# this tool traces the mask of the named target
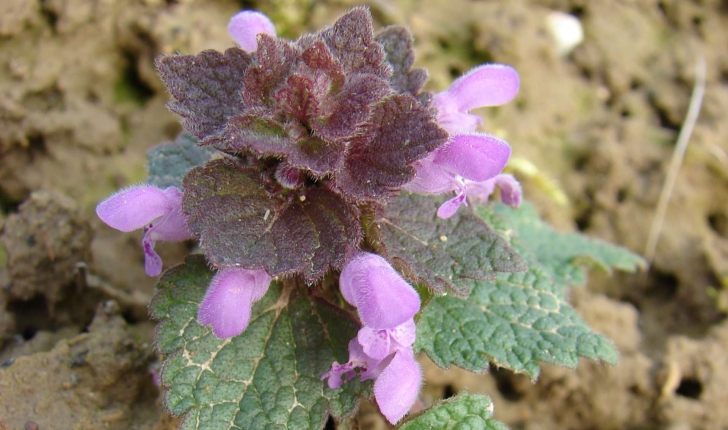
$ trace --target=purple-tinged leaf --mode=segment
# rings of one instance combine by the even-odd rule
[[[406,95],[393,95],[375,107],[371,119],[362,129],[362,133],[350,141],[348,153],[335,179],[338,187],[347,195],[358,200],[381,200],[390,196],[393,190],[415,178],[415,169],[412,164],[443,144],[448,138],[447,132],[437,125],[431,112],[420,106],[413,97]]]
[[[346,80],[342,67],[338,60],[334,58],[327,46],[322,40],[316,40],[302,52],[302,57],[303,61],[311,70],[316,78],[316,84],[315,91],[317,95],[324,95],[331,91],[339,90]]]
[[[421,94],[420,92],[428,77],[427,70],[418,68],[412,69],[415,58],[413,39],[411,34],[405,27],[394,25],[381,29],[376,35],[375,40],[383,46],[386,54],[386,61],[393,67],[393,73],[389,80],[393,89],[399,93],[403,94],[407,93],[417,98],[423,106],[428,106],[433,94],[426,92]]]
[[[321,115],[311,125],[314,131],[327,140],[335,140],[350,137],[356,134],[360,126],[372,116],[372,106],[379,102],[391,92],[390,87],[386,80],[367,74],[351,74],[347,76],[346,82],[340,90],[322,100]]]
[[[357,247],[361,237],[357,208],[344,201],[339,195],[325,188],[312,188],[284,196],[269,193],[257,168],[242,166],[230,159],[213,160],[202,168],[193,169],[184,180],[185,196],[182,207],[189,216],[189,227],[199,236],[209,262],[216,267],[239,267],[264,270],[271,276],[300,274],[309,282],[314,282],[331,269],[338,269]]]
[[[249,54],[238,48],[230,48],[225,53],[209,50],[196,55],[178,55],[164,56],[157,59],[156,63],[160,77],[167,87],[174,100],[168,103],[170,110],[182,116],[182,123],[186,130],[201,139],[220,131],[229,117],[242,113],[244,109],[241,93],[244,87],[242,78],[251,61]]]
[[[275,27],[267,16],[257,11],[241,11],[232,17],[228,25],[228,31],[231,37],[245,50],[249,52],[257,51],[257,35],[262,33],[274,36],[276,35]]]
[[[245,91],[242,96],[246,106],[270,106],[270,100],[271,92],[286,80],[295,69],[299,61],[300,53],[296,46],[285,40],[276,38],[262,33],[258,38],[258,48],[254,55],[255,64],[247,69],[243,79],[245,86]]]
[[[470,287],[468,279],[493,280],[498,272],[518,272],[527,269],[524,261],[502,238],[467,207],[445,220],[437,218],[436,212],[443,198],[403,193],[395,199],[392,199],[383,212],[376,217],[373,231],[375,244],[380,244],[385,256],[413,283],[421,283],[438,292],[443,292],[446,287],[461,295],[467,295]]]
[[[273,96],[277,102],[280,109],[290,116],[305,124],[311,119],[317,116],[319,103],[314,96],[314,83],[312,79],[298,74],[293,74],[287,80],[286,85],[277,91]]]
[[[326,43],[335,57],[339,60],[343,68],[344,73],[363,73],[372,74],[387,79],[391,73],[391,66],[384,62],[385,54],[381,45],[374,41],[372,17],[367,7],[360,6],[352,9],[339,18],[332,27],[323,31],[319,34]]]
[[[250,113],[233,118],[229,121],[225,131],[206,140],[203,144],[212,146],[222,151],[232,154],[252,153],[259,157],[271,156],[285,159],[291,167],[309,170],[313,176],[322,176],[334,170],[339,162],[344,147],[342,142],[326,142],[317,136],[313,136],[301,125],[295,122],[281,124],[275,119],[268,116],[263,112],[256,109]]]

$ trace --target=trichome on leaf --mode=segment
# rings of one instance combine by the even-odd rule
[[[414,67],[413,39],[406,29],[392,25],[375,33],[370,12],[356,6],[330,26],[292,41],[277,37],[272,22],[259,12],[243,11],[233,17],[228,30],[239,45],[222,53],[210,50],[194,55],[167,55],[156,60],[159,74],[173,98],[167,106],[181,117],[185,132],[174,142],[149,151],[149,183],[122,191],[101,202],[96,210],[102,221],[119,230],[143,229],[147,274],[157,276],[163,263],[154,250],[155,241],[197,239],[204,253],[165,273],[151,308],[154,317],[160,320],[156,346],[166,357],[162,375],[169,410],[186,414],[183,428],[228,428],[249,425],[321,428],[329,414],[338,418],[355,412],[358,396],[374,396],[385,418],[399,423],[416,401],[423,379],[414,352],[424,350],[443,367],[455,363],[480,372],[489,360],[508,365],[509,356],[491,343],[505,341],[529,357],[518,370],[536,374],[534,359],[571,365],[578,355],[610,361],[610,343],[591,333],[553,291],[551,279],[533,283],[535,274],[547,278],[551,272],[540,266],[542,256],[511,236],[474,213],[471,205],[487,203],[497,187],[503,202],[517,208],[521,201],[521,187],[511,175],[501,174],[512,151],[505,141],[476,130],[482,121],[469,110],[506,103],[518,94],[519,78],[513,67],[495,64],[479,66],[455,81],[449,90],[434,95],[422,91],[428,73]],[[460,328],[445,310],[466,308],[464,323],[499,321],[498,329],[513,330],[516,336],[483,336],[481,327]],[[527,315],[546,315],[528,331],[508,319],[511,304]],[[490,402],[477,396],[464,396],[435,407],[441,411]],[[405,424],[408,429],[436,421],[439,415],[426,412]],[[560,347],[558,355],[533,349],[547,337]],[[498,428],[487,412],[466,414]],[[567,341],[547,333],[548,325],[556,327]],[[498,303],[499,294],[511,294],[513,303]],[[579,327],[579,340],[568,334],[573,324]],[[439,345],[459,344],[449,355]],[[585,251],[577,245],[569,256]],[[544,301],[534,308],[533,297]],[[436,196],[455,193],[449,200]]]

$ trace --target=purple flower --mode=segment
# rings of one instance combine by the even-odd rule
[[[489,180],[480,182],[465,181],[465,187],[467,191],[469,200],[476,203],[483,203],[487,202],[497,186],[501,191],[501,201],[506,204],[514,208],[520,206],[522,195],[522,189],[520,184],[513,175],[507,174],[501,174]]]
[[[474,131],[482,122],[480,117],[469,113],[470,110],[481,107],[496,106],[507,103],[513,99],[519,91],[520,83],[518,73],[510,66],[498,64],[484,64],[473,69],[453,82],[448,90],[435,95],[432,103],[438,110],[438,123],[451,133]]]
[[[452,134],[449,142],[429,156],[416,163],[417,175],[414,180],[404,186],[406,190],[426,194],[439,194],[452,191],[456,191],[456,196],[444,203],[438,210],[438,217],[447,219],[456,212],[460,205],[466,202],[467,183],[488,181],[500,173],[507,163],[511,152],[509,145],[504,141],[492,135],[475,132],[481,121],[480,117],[470,114],[470,110],[479,107],[500,105],[509,101],[517,94],[519,87],[519,80],[517,72],[509,66],[494,64],[477,67],[456,80],[448,90],[435,95],[432,105],[438,109],[437,119],[440,125]]]
[[[376,329],[387,329],[396,327],[413,318],[420,308],[420,298],[412,286],[404,280],[394,268],[383,258],[376,254],[360,251],[344,265],[339,281],[341,292],[346,301],[357,308],[361,319],[364,325]]]
[[[275,27],[268,17],[260,12],[252,11],[241,11],[232,17],[228,25],[228,31],[230,35],[245,51],[252,52],[257,51],[257,35],[262,33],[274,36],[276,35]]]
[[[422,384],[422,372],[414,357],[411,347],[415,340],[416,329],[413,319],[393,328],[377,330],[364,326],[349,344],[349,362],[342,365],[337,362],[333,363],[331,368],[321,379],[328,379],[329,388],[337,388],[355,376],[357,368],[361,369],[360,379],[363,381],[375,379],[374,388],[375,398],[383,415],[393,424],[399,421],[411,408],[415,402]]]
[[[182,211],[181,206],[182,194],[176,187],[170,187],[164,190],[151,185],[140,185],[115,193],[97,205],[96,212],[100,219],[111,227],[121,231],[126,232],[144,228],[145,232],[142,240],[142,244],[145,256],[145,271],[150,276],[156,276],[160,274],[162,269],[162,260],[154,250],[156,241],[182,241],[193,237],[186,223],[186,216]]]
[[[252,304],[264,296],[268,289],[272,278],[263,270],[252,270],[241,268],[227,268],[219,271],[213,278],[200,306],[197,319],[201,325],[212,325],[213,333],[219,338],[227,338],[239,335],[246,329],[250,320]]]

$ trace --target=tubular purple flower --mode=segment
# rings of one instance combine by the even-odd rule
[[[320,378],[328,380],[329,388],[337,388],[355,377],[357,368],[361,369],[361,381],[375,379],[374,390],[376,399],[382,413],[393,424],[399,421],[411,408],[415,402],[422,384],[422,372],[414,357],[411,347],[415,340],[416,328],[414,320],[410,319],[404,323],[391,329],[376,330],[365,326],[361,328],[357,336],[349,343],[349,362],[342,365],[337,362],[333,363],[331,369]]]
[[[480,117],[469,113],[471,109],[481,107],[502,105],[512,100],[519,91],[520,83],[518,73],[510,66],[499,64],[485,64],[475,68],[454,81],[448,90],[434,95],[433,104],[438,110],[438,121],[441,126],[452,133],[476,130],[482,121]]]
[[[228,31],[230,35],[245,51],[252,52],[257,51],[257,35],[262,33],[274,36],[276,35],[275,27],[267,16],[257,11],[241,11],[234,15],[231,19],[228,25]]]
[[[487,202],[497,186],[501,191],[501,202],[515,208],[520,206],[522,198],[522,189],[520,184],[512,174],[501,174],[489,180],[480,182],[465,181],[465,187],[467,191],[469,201],[476,203],[483,203]]]
[[[387,329],[396,327],[412,318],[420,310],[420,299],[417,293],[384,258],[376,254],[360,251],[344,265],[339,282],[342,295],[351,305],[357,307],[359,315],[364,325],[376,329]]]
[[[437,165],[450,172],[468,180],[477,181],[483,181],[494,177],[500,173],[506,165],[511,153],[510,147],[506,142],[491,135],[480,133],[454,135],[447,144],[436,152],[433,161]]]
[[[511,152],[509,145],[504,141],[492,135],[474,132],[481,123],[480,117],[470,114],[470,110],[478,107],[493,106],[507,103],[518,93],[520,83],[517,72],[511,67],[498,64],[488,64],[477,67],[453,82],[449,89],[436,95],[431,104],[438,109],[437,119],[440,125],[452,134],[448,143],[414,165],[418,175],[402,188],[409,191],[427,194],[438,194],[456,190],[456,196],[441,205],[436,215],[441,218],[448,218],[456,213],[461,204],[466,203],[467,190],[464,183],[487,181],[499,174],[507,163]]]
[[[463,185],[468,182],[477,182],[486,181],[497,176],[505,166],[510,156],[511,150],[506,142],[491,135],[480,133],[453,135],[450,140],[443,148],[439,149],[432,155],[415,164],[417,175],[414,180],[403,187],[409,191],[427,194],[439,194],[450,191],[457,191],[456,196],[441,205],[437,213],[438,217],[445,219],[455,214],[461,204],[465,203],[468,189]]]
[[[252,304],[264,296],[268,289],[272,278],[263,270],[250,270],[242,268],[227,268],[219,271],[213,278],[200,306],[197,320],[203,325],[211,325],[213,334],[219,338],[227,338],[239,335],[247,328],[250,320]]]
[[[100,219],[111,227],[121,231],[126,232],[144,228],[145,232],[142,240],[142,244],[145,256],[145,271],[150,276],[156,276],[160,274],[162,269],[162,260],[154,250],[156,241],[181,241],[194,237],[187,226],[186,217],[181,208],[182,194],[176,187],[170,187],[164,190],[151,185],[140,185],[115,193],[97,205],[96,212]]]
[[[422,371],[415,359],[411,349],[403,349],[394,354],[390,362],[375,381],[374,390],[375,398],[382,414],[394,425],[401,420],[413,406],[416,400],[422,384]]]

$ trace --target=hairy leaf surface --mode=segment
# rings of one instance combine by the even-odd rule
[[[621,247],[577,233],[561,233],[555,230],[547,223],[541,220],[532,204],[525,202],[517,211],[506,205],[494,205],[491,209],[484,207],[478,212],[482,217],[497,222],[494,217],[504,220],[517,231],[524,248],[524,258],[532,259],[542,264],[545,269],[550,271],[565,292],[570,285],[583,285],[587,280],[585,268],[594,268],[610,272],[612,268],[630,272],[647,266],[643,258]],[[517,247],[522,245],[514,243]]]
[[[388,204],[384,213],[378,215],[375,221],[376,227],[385,255],[404,271],[405,276],[415,283],[422,283],[439,292],[444,292],[446,287],[462,295],[467,295],[470,288],[469,279],[494,279],[497,272],[515,272],[527,269],[524,262],[512,248],[481,219],[464,208],[450,218],[443,220],[436,216],[437,209],[443,198],[403,193]]]
[[[330,269],[338,269],[358,245],[361,235],[357,209],[344,201],[339,195],[325,188],[308,188],[297,194],[270,193],[258,169],[239,165],[231,159],[213,160],[204,167],[194,169],[185,177],[183,209],[189,216],[188,223],[193,232],[199,236],[210,263],[217,267],[239,266],[250,269],[264,269],[272,276],[296,273],[303,275],[309,283],[316,281]]]
[[[578,266],[580,259],[589,258],[625,270],[634,270],[641,260],[638,256],[618,247],[588,240],[576,235],[558,233],[544,226],[535,211],[526,203],[520,210],[507,209],[499,204],[482,208],[479,212],[499,231],[507,235],[511,244],[529,263],[527,272],[510,274],[499,274],[494,281],[474,281],[471,295],[466,299],[451,297],[436,297],[429,302],[419,321],[416,349],[423,350],[440,366],[448,367],[452,364],[476,372],[486,371],[490,363],[536,378],[540,372],[539,361],[575,368],[580,357],[616,364],[618,354],[610,341],[592,331],[565,298],[564,293],[573,279],[585,280],[584,268]],[[545,248],[547,241],[554,248],[553,253],[562,257],[555,258]],[[570,277],[562,277],[562,273],[570,273]]]
[[[360,200],[381,200],[390,196],[393,190],[414,178],[415,170],[410,164],[424,157],[430,152],[444,144],[448,137],[447,132],[438,126],[431,112],[421,107],[413,97],[406,95],[393,95],[375,107],[371,119],[359,136],[352,139],[349,146],[349,150],[340,172],[336,175],[336,183],[346,194]]]
[[[367,7],[359,6],[353,8],[338,19],[332,27],[319,33],[320,37],[324,40],[333,54],[341,63],[344,73],[354,72],[371,74],[387,79],[391,73],[391,68],[384,60],[386,56],[381,45],[374,41],[372,17]]]
[[[417,98],[423,106],[428,106],[432,95],[428,92],[420,94],[422,88],[427,80],[428,76],[426,70],[420,68],[412,69],[415,60],[414,43],[411,33],[404,27],[393,25],[384,28],[377,33],[375,40],[381,44],[385,50],[387,62],[391,64],[393,72],[390,78],[390,82],[394,90],[400,93],[407,93]]]
[[[429,430],[433,429],[444,430],[456,430],[460,429],[477,430],[507,430],[506,426],[492,418],[493,410],[493,404],[488,396],[481,394],[474,394],[462,393],[455,397],[441,402],[399,425],[396,430]]]
[[[229,48],[224,54],[213,50],[208,50],[196,55],[175,55],[159,57],[156,61],[159,74],[174,99],[168,105],[171,110],[181,116],[184,128],[200,139],[220,131],[224,126],[227,119],[242,112],[244,108],[241,93],[244,87],[242,77],[251,62],[250,54],[238,48]]]
[[[217,339],[209,328],[196,322],[196,314],[212,275],[202,256],[191,256],[185,264],[172,269],[160,279],[159,289],[150,306],[152,317],[159,320],[155,344],[165,358],[161,374],[163,384],[166,388],[165,401],[168,408],[175,415],[185,414],[181,429],[199,430],[268,428],[297,429],[322,429],[330,413],[336,417],[348,416],[355,411],[359,398],[369,396],[370,385],[353,381],[333,391],[320,377],[334,361],[344,362],[347,358],[347,344],[359,328],[349,315],[321,300],[297,293],[293,287],[273,283],[265,296],[254,305],[249,326],[243,334],[229,339]]]
[[[185,132],[179,135],[174,141],[165,143],[152,148],[147,152],[147,162],[149,172],[147,182],[161,188],[173,187],[181,188],[183,179],[187,172],[195,167],[203,165],[209,161],[215,152],[200,146],[197,138]]]

